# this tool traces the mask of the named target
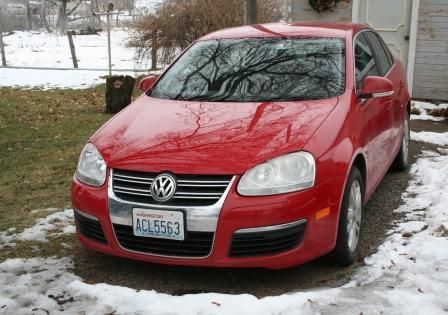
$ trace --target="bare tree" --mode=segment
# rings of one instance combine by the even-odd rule
[[[76,11],[76,10],[82,2],[82,0],[79,0],[72,8],[68,9],[67,8],[68,0],[57,0],[61,3],[60,4],[58,12],[58,17],[56,25],[59,29],[65,30],[66,28],[68,17]]]
[[[40,5],[40,20],[42,24],[48,32],[51,32],[51,30],[48,24],[46,17],[46,13],[47,1],[45,0],[41,0]]]
[[[24,0],[24,4],[26,9],[26,24],[25,26],[26,30],[31,30],[32,28],[32,14],[31,10],[30,1],[28,0]]]

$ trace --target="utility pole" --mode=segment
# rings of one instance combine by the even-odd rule
[[[110,31],[110,16],[111,15],[107,14],[107,29],[108,47],[108,60],[109,76],[113,75],[112,74],[112,70],[111,53],[111,48]]]
[[[113,75],[112,74],[112,70],[111,51],[111,44],[110,21],[111,15],[119,15],[123,13],[121,12],[113,12],[114,8],[112,3],[109,3],[107,9],[106,13],[95,13],[96,16],[101,16],[106,15],[107,21],[107,27],[108,47],[108,60],[109,72],[109,76]]]
[[[246,14],[245,23],[246,25],[255,24],[257,23],[257,0],[246,0]]]

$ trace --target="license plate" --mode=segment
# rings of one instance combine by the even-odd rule
[[[170,211],[149,209],[133,208],[133,232],[135,236],[167,239],[183,241],[185,237],[184,228],[184,213],[180,211]]]

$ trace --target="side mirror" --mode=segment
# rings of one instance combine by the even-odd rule
[[[384,97],[393,95],[394,91],[393,87],[393,83],[388,79],[383,77],[375,76],[367,76],[363,81],[362,90],[358,93],[359,98],[365,99],[370,98]]]
[[[141,79],[141,80],[139,83],[139,88],[142,92],[146,92],[148,90],[153,86],[158,77],[154,75],[150,75]]]

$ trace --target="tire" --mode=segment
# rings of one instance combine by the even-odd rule
[[[344,190],[343,200],[341,206],[336,246],[333,252],[333,257],[336,263],[342,266],[348,266],[354,263],[357,258],[360,238],[362,230],[363,207],[364,193],[364,183],[361,173],[357,167],[353,166],[348,178],[346,186]]]
[[[392,165],[392,170],[401,172],[407,170],[407,169],[409,165],[409,152],[410,136],[409,119],[409,115],[406,115],[406,119],[404,123],[403,133],[402,138],[400,149]]]

